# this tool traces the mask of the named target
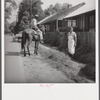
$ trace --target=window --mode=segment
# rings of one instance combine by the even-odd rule
[[[71,27],[76,27],[76,20],[67,20],[69,21],[65,23],[68,23],[68,27],[73,26]]]
[[[46,25],[46,31],[50,31],[50,26],[48,25]]]
[[[68,27],[71,26],[71,20],[68,20]]]
[[[74,20],[72,21],[73,27],[76,27],[76,20]]]
[[[58,27],[62,27],[62,21],[59,21],[58,23]]]
[[[95,20],[94,15],[90,15],[90,26],[91,28],[95,26]]]

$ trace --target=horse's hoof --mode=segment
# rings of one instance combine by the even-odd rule
[[[23,56],[26,57],[26,55]]]
[[[35,55],[35,51],[34,49],[34,53]]]

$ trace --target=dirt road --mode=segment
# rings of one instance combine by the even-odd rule
[[[45,46],[40,44],[39,47],[38,53],[39,52],[38,56],[33,54],[34,49],[33,46],[34,48],[34,43],[32,43],[30,47],[31,54],[30,58],[27,54],[27,57],[22,57],[25,71],[25,76],[27,80],[27,82],[32,83],[85,83],[94,82],[90,80],[85,77],[81,77],[79,74],[81,68],[85,65],[78,62],[74,61],[67,55],[66,55],[63,53],[57,50]]]
[[[26,57],[22,57],[24,56],[20,54],[20,43],[16,42],[10,42],[12,41],[12,37],[10,36],[6,36],[5,39],[5,49],[6,47],[5,54],[6,55],[5,58],[6,60],[5,65],[6,63],[5,70],[5,82],[10,83],[12,82],[19,83],[23,82],[28,83],[68,83],[85,82],[93,82],[85,78],[79,76],[78,73],[80,69],[83,65],[74,61],[73,61],[67,56],[66,58],[66,55],[58,51],[42,45],[39,46],[39,53],[40,54],[36,55],[33,54],[34,48],[33,49],[34,43],[32,43],[30,47],[31,55],[29,58],[28,54]]]
[[[69,79],[60,71],[56,69],[53,69],[49,63],[45,62],[45,60],[41,57],[40,53],[38,56],[34,55],[33,55],[30,57],[23,58],[24,66],[25,71],[26,75],[27,82],[32,83],[64,83],[68,82],[66,83],[73,82],[71,83],[75,82]]]
[[[25,76],[24,78],[25,75],[23,67],[22,59],[20,53],[20,47],[19,43],[15,42],[12,42],[13,38],[12,40],[12,36],[6,35],[5,36],[5,82],[8,83],[24,83],[25,81]]]

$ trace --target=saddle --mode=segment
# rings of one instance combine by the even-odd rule
[[[31,29],[35,31],[34,33],[33,40],[37,40],[38,42],[40,40],[40,36],[38,30],[39,29],[33,28]]]
[[[32,31],[34,31],[33,40],[41,41],[39,40],[41,40],[40,31],[39,29],[29,28],[25,30],[25,32],[31,34]]]

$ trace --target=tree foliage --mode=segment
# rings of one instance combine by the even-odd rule
[[[42,0],[24,0],[20,3],[19,7],[18,16],[18,21],[16,25],[16,28],[14,29],[21,30],[22,30],[26,28],[27,26],[27,25],[31,19],[31,16],[35,16],[33,15],[38,14],[39,15],[39,19],[37,20],[40,20],[44,18],[45,17],[44,12],[42,9],[41,5],[44,4],[40,1]]]
[[[11,14],[12,10],[17,8],[17,5],[15,1],[13,0],[5,0],[5,18],[8,19],[9,19]]]
[[[17,5],[15,1],[13,0],[5,0],[5,32],[9,32],[10,30],[9,31],[9,26],[10,26],[8,21],[6,20],[9,19],[10,19],[10,17],[12,10],[17,8]]]
[[[45,8],[45,16],[48,16],[61,11],[68,9],[73,5],[66,3],[63,4],[57,3],[53,6],[54,5],[50,5],[46,10]]]
[[[38,13],[39,17],[38,21],[41,20],[46,17],[55,13],[62,11],[66,9],[70,9],[68,8],[72,5],[71,4],[65,3],[64,4],[56,3],[55,5],[51,5],[46,9],[43,11],[42,7],[40,6],[44,3],[40,1],[42,0],[24,0],[20,3],[19,7],[18,16],[18,21],[15,28],[16,32],[20,30],[24,30],[27,26],[27,25],[30,21],[32,15],[33,17],[36,13],[37,15]]]

